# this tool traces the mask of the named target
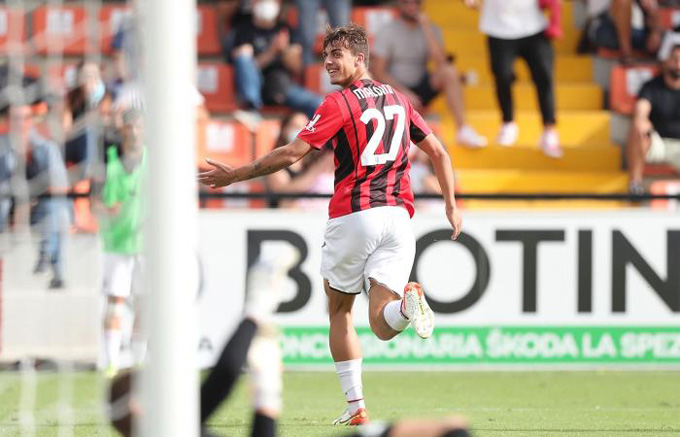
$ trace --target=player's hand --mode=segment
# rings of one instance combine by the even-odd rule
[[[480,5],[480,0],[464,0],[464,3],[467,7],[472,8],[478,8]]]
[[[456,241],[462,230],[462,215],[457,207],[453,206],[454,207],[446,207],[446,215],[453,229],[453,233],[451,239]]]
[[[198,181],[202,184],[214,188],[225,187],[235,182],[236,182],[236,173],[234,168],[228,165],[214,161],[208,158],[206,162],[215,168],[198,174]]]

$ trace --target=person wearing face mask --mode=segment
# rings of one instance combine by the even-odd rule
[[[672,165],[680,172],[680,44],[676,44],[670,48],[668,55],[663,62],[661,74],[644,84],[639,93],[634,109],[633,117],[627,144],[627,155],[630,178],[629,191],[633,194],[644,194],[644,188],[642,182],[645,162],[652,163],[666,162]]]
[[[399,17],[382,28],[376,35],[373,49],[372,72],[378,81],[389,84],[405,94],[416,110],[421,111],[436,97],[443,92],[449,109],[455,120],[458,128],[456,139],[457,143],[469,147],[484,147],[488,141],[466,123],[461,81],[453,63],[446,54],[440,29],[433,24],[421,9],[421,0],[398,0]],[[435,67],[432,72],[428,72],[427,65],[432,60]]]
[[[285,105],[311,116],[321,102],[322,98],[297,84],[293,78],[302,72],[302,51],[300,45],[291,42],[291,30],[279,21],[280,4],[279,0],[254,0],[252,20],[241,22],[235,29],[232,57],[235,73],[235,83],[238,95],[244,108],[248,111],[258,112],[265,104]]]
[[[269,191],[275,193],[299,193],[310,192],[319,181],[322,175],[333,171],[332,155],[321,151],[314,156],[306,157],[282,171],[265,176],[266,187]],[[282,119],[280,134],[275,144],[274,149],[281,147],[293,141],[310,120],[303,112],[292,112]],[[296,201],[290,200],[271,200],[269,207],[296,207]],[[328,192],[332,193],[332,184]]]
[[[76,166],[75,179],[81,179],[89,173],[90,167],[96,155],[98,131],[97,121],[99,105],[106,99],[111,99],[107,94],[106,87],[101,77],[99,66],[92,62],[81,61],[77,68],[78,85],[67,94],[66,105],[63,116],[63,127],[66,139],[65,148],[65,160],[69,166]]]

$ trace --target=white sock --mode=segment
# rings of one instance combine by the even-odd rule
[[[119,369],[119,364],[120,352],[122,340],[122,331],[119,329],[106,329],[104,335],[105,348],[106,356],[106,367],[112,367],[115,369]]]
[[[365,403],[363,397],[361,374],[362,358],[352,360],[335,362],[336,369],[340,382],[342,390],[348,403],[348,407],[350,414],[354,414],[359,408],[365,408]]]
[[[409,320],[402,314],[401,310],[402,300],[396,300],[387,304],[384,308],[383,315],[388,325],[393,329],[397,331],[404,331],[409,324]]]

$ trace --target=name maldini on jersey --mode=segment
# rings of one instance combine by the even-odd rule
[[[394,92],[393,88],[390,85],[385,84],[378,86],[372,86],[361,88],[354,89],[353,92],[357,98],[362,99],[369,97],[373,97],[373,98],[385,95],[389,93],[393,94]]]

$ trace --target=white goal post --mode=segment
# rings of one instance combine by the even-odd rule
[[[148,209],[149,213],[146,235],[149,300],[143,322],[149,335],[149,354],[142,378],[141,389],[144,413],[140,430],[142,436],[193,437],[198,436],[199,410],[198,401],[197,340],[196,273],[189,268],[197,246],[197,205],[195,159],[195,106],[191,95],[196,69],[196,0],[144,0],[138,1],[144,54],[142,69],[146,106],[146,136],[149,153]]]

